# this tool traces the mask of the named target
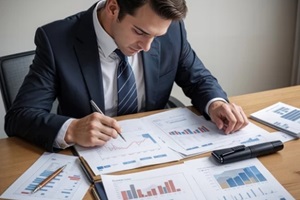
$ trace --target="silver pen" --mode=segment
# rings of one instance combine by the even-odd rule
[[[105,114],[101,111],[101,110],[93,100],[90,100],[91,105],[92,105],[95,110],[103,115]],[[125,138],[123,137],[121,133],[118,132],[118,133],[122,139],[126,142]]]

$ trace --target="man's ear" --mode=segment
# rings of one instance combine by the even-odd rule
[[[105,8],[106,9],[106,13],[110,15],[112,17],[118,17],[119,11],[119,6],[117,2],[117,0],[107,0]]]

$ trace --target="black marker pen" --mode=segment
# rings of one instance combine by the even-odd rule
[[[251,146],[248,146],[242,145],[229,148],[217,150],[212,151],[212,155],[219,163],[223,164],[237,161],[251,158],[269,154],[274,153],[278,151],[283,149],[283,147],[284,147],[282,142],[278,140],[279,141],[275,141],[263,143]]]

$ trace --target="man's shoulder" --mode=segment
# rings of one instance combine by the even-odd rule
[[[83,19],[92,20],[92,15],[95,5],[94,5],[87,10],[83,11],[82,11],[72,15],[65,18],[56,20],[42,26],[41,27],[46,30],[49,29],[66,29],[71,27],[81,22]]]
[[[40,27],[44,29],[49,29],[61,27],[64,28],[62,27],[68,28],[66,27],[74,25],[79,22],[86,12],[87,11],[83,11],[79,13],[76,13],[76,14],[66,17],[66,18],[53,21],[42,26]]]

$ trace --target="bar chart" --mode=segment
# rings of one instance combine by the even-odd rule
[[[214,175],[215,178],[221,187],[221,188],[226,189],[226,188],[235,187],[239,186],[244,185],[261,182],[263,181],[267,181],[267,180],[255,166],[252,166],[244,168],[226,171],[220,174]]]
[[[282,200],[293,199],[291,197],[266,168],[260,163],[258,159],[254,159],[237,162],[224,165],[216,165],[210,162],[209,158],[204,158],[206,159],[193,160],[186,163],[191,167],[197,166],[194,172],[192,173],[199,187],[208,199],[227,200],[242,200],[249,199],[247,200],[275,199]]]
[[[171,131],[170,130],[169,135],[184,135],[199,134],[206,132],[209,132],[209,129],[205,126],[198,126],[200,127],[195,127],[197,128],[193,130],[189,128],[187,128],[183,130],[179,130]]]
[[[58,199],[65,200],[78,199],[82,199],[87,190],[89,186],[88,181],[83,177],[84,175],[77,163],[75,156],[71,156],[63,155],[52,153],[44,153],[26,172],[22,174],[20,178],[7,190],[3,197],[6,199],[38,200],[47,200]],[[66,164],[66,167],[61,172],[39,190],[32,194],[32,192],[36,187],[39,184],[55,171]]]
[[[18,193],[25,195],[29,195],[37,197],[49,196],[49,195],[53,197],[51,198],[64,199],[69,199],[73,197],[74,193],[79,186],[82,178],[81,179],[81,174],[68,174],[63,171],[42,188],[34,194],[31,194],[31,191],[41,182],[47,177],[55,171],[60,165],[60,163],[53,162],[46,168],[42,171],[36,174],[32,179],[28,181],[24,188],[19,188]],[[74,167],[72,166],[66,166],[69,167]]]
[[[300,137],[300,109],[296,107],[280,102],[279,102],[270,106],[258,111],[251,114],[252,115],[249,116],[257,121],[264,123],[272,127],[281,131],[289,134],[293,136]]]
[[[279,108],[275,110],[274,109],[274,113],[281,115],[282,118],[292,121],[296,121],[296,120],[300,119],[300,110],[298,109],[291,109],[287,107],[283,107],[285,106]]]
[[[50,166],[49,165],[48,169],[44,170],[39,176],[35,177],[33,181],[27,186],[26,187],[24,191],[21,192],[24,194],[30,194],[36,187],[36,186],[53,173],[56,170],[50,169],[54,167]],[[39,190],[45,192],[49,191],[49,189],[54,188],[56,184],[60,181],[61,181],[62,177],[63,177],[62,173],[56,176],[55,178],[42,188]]]
[[[137,199],[146,200],[178,200],[187,199],[191,200],[204,199],[201,191],[197,190],[196,186],[191,179],[192,177],[186,174],[184,171],[185,168],[181,165],[173,166],[167,168],[162,168],[149,171],[141,172],[125,175],[103,175],[102,180],[104,184],[105,190],[108,196],[108,199],[121,200],[139,200]]]
[[[179,192],[182,190],[180,188],[176,188],[174,184],[173,180],[167,180],[161,185],[156,186],[149,189],[143,192],[142,189],[136,188],[137,187],[133,184],[131,184],[129,185],[130,189],[129,190],[121,191],[122,198],[125,200],[142,198],[146,197],[159,196],[165,194],[167,194]]]

